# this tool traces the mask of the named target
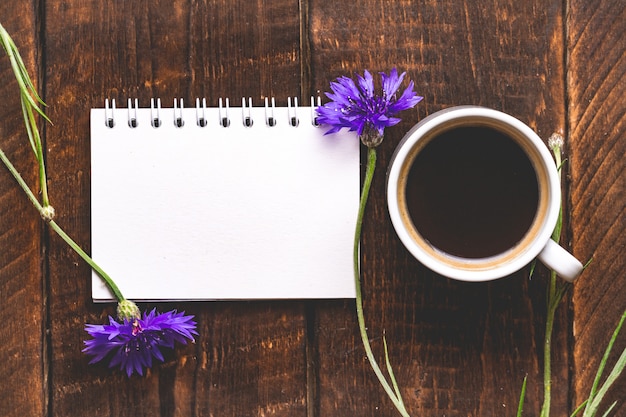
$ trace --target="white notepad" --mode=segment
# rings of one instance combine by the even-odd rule
[[[91,197],[92,257],[115,281],[126,298],[136,300],[183,300],[355,298],[352,262],[352,249],[360,186],[358,138],[352,132],[324,135],[325,128],[314,127],[312,107],[219,107],[165,108],[137,108],[130,103],[128,108],[91,109]],[[113,296],[94,272],[91,297],[96,301],[112,300]],[[221,125],[226,119],[231,123],[227,128]],[[161,124],[153,128],[155,119]],[[246,128],[246,119],[253,124]]]

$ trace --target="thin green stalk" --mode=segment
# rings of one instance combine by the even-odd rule
[[[544,359],[544,368],[543,373],[544,379],[543,383],[544,387],[544,398],[540,415],[542,417],[549,417],[550,413],[551,399],[551,344],[554,324],[554,320],[557,308],[565,292],[562,284],[558,284],[557,279],[557,275],[555,271],[551,271],[548,288],[547,301],[547,311],[543,349]],[[560,140],[555,142],[550,146],[554,154],[559,180],[561,179],[561,172],[562,160],[561,156],[562,136]],[[558,219],[552,234],[552,240],[559,242],[562,231],[562,205],[559,209]]]
[[[39,169],[39,180],[43,206],[48,208],[49,204],[43,148],[35,116],[35,112],[41,115],[46,121],[51,122],[39,105],[46,105],[37,92],[16,46],[12,39],[4,27],[0,23],[0,42],[5,50],[9,59],[17,82],[19,86],[21,105],[25,126],[31,147],[36,157]]]
[[[5,50],[9,59],[21,92],[23,93],[26,100],[45,120],[50,121],[46,114],[41,109],[38,104],[44,104],[42,99],[38,94],[29,76],[23,61],[15,44],[5,28],[0,23],[0,42]]]
[[[30,189],[17,170],[14,166],[10,161],[4,152],[0,148],[0,158],[10,172],[16,180],[20,186],[26,194],[28,198],[31,202],[38,210],[41,214],[43,207],[39,202],[37,198]]]
[[[47,222],[50,226],[76,253],[83,258],[104,281],[119,302],[125,299],[121,292],[110,276],[96,264],[94,260],[76,243],[67,235],[57,223],[50,219],[47,219]],[[50,206],[43,207],[17,170],[8,158],[4,152],[0,148],[0,158],[35,207],[45,220],[47,215],[46,208]]]
[[[41,204],[4,152],[0,148],[0,158],[26,194],[28,198],[38,211],[42,217],[59,236],[80,256],[84,259],[103,280],[119,301],[126,299],[109,275],[104,272],[93,260],[90,256],[71,239],[52,218],[54,214],[54,210],[50,205],[47,186],[47,179],[44,158],[44,153],[41,139],[35,116],[35,111],[47,121],[51,121],[39,106],[45,104],[37,92],[29,76],[23,61],[15,44],[5,28],[0,23],[0,41],[10,61],[17,82],[19,86],[22,111],[26,130],[31,147],[35,155],[38,166],[38,174],[42,198]]]
[[[523,382],[519,400],[517,413],[515,417],[522,417],[523,411],[523,407],[525,399],[526,392],[527,386],[527,376],[525,376]]]
[[[386,368],[393,386],[395,392],[397,397],[401,399],[401,395],[398,383],[397,383],[393,369],[390,362],[387,343],[385,335],[383,333],[383,341],[384,353]]]
[[[86,252],[65,233],[57,223],[52,220],[48,222],[51,228],[75,251],[84,261],[88,263],[93,270],[103,279],[118,301],[119,302],[125,300],[125,299],[121,292],[110,276],[101,268],[95,262]]]
[[[621,318],[614,332],[602,358],[588,398],[586,402],[586,406],[582,417],[593,417],[597,412],[603,398],[613,384],[618,378],[626,367],[626,348],[623,350],[614,367],[600,388],[598,386],[603,372],[615,342],[620,332],[622,326],[626,320],[626,309],[622,314]],[[608,414],[615,404],[614,403],[604,415]]]
[[[31,106],[25,97],[25,93],[22,92],[21,101],[25,124],[31,145],[35,154],[39,169],[39,180],[42,197],[42,205],[45,207],[50,206],[47,187],[47,179],[43,152],[43,148],[36,120]]]
[[[556,287],[553,285],[553,281],[556,281],[556,273],[552,272],[551,275],[550,293],[549,297],[545,330],[544,345],[543,347],[544,351],[544,399],[540,416],[543,417],[548,417],[550,413],[551,397],[551,342],[553,330],[555,314],[559,303],[555,298]]]
[[[578,412],[580,412],[585,408],[588,401],[589,400],[586,400],[578,406],[570,416],[570,417],[574,417],[580,413]]]
[[[359,327],[361,337],[367,357],[374,372],[386,393],[402,416],[409,417],[403,401],[393,377],[392,380],[396,389],[392,388],[383,374],[373,354],[367,333],[364,316],[360,278],[359,255],[359,245],[364,213],[375,169],[377,156],[375,148],[368,147],[368,158],[364,183],[361,195],[354,239],[354,245],[353,258],[355,278],[356,296],[356,308]],[[388,369],[390,367],[387,354],[385,352]]]
[[[610,353],[620,331],[626,317],[626,312],[625,310],[612,336],[606,349],[596,373],[592,386],[590,393],[589,401],[592,401],[596,395],[598,391],[598,386],[600,385],[600,381],[608,360]]]

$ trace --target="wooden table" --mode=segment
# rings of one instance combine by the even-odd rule
[[[585,398],[603,350],[626,304],[624,164],[626,121],[626,5],[623,0],[473,1],[357,1],[281,0],[260,2],[222,0],[178,2],[49,0],[0,3],[0,21],[12,34],[43,97],[54,125],[45,125],[44,135],[51,196],[59,224],[87,250],[90,244],[89,108],[102,106],[105,98],[137,98],[144,107],[151,97],[161,97],[166,103],[179,96],[189,103],[199,96],[214,104],[219,97],[274,97],[283,105],[289,95],[304,98],[327,90],[331,79],[358,71],[406,70],[424,99],[416,111],[405,113],[403,123],[389,130],[379,153],[379,169],[375,178],[362,241],[362,257],[365,312],[374,349],[380,358],[383,331],[390,345],[390,354],[407,406],[414,416],[514,416],[523,378],[529,376],[525,415],[538,415],[542,399],[542,359],[547,271],[541,266],[530,281],[526,270],[506,279],[480,284],[455,282],[433,274],[407,254],[391,227],[384,198],[384,173],[395,146],[408,128],[433,111],[459,104],[484,105],[510,113],[529,124],[543,139],[560,130],[566,137],[565,193],[566,235],[562,243],[582,260],[594,259],[557,314],[553,343],[553,415],[562,416]],[[198,317],[200,335],[195,343],[176,350],[141,379],[92,365],[81,351],[85,339],[84,322],[103,323],[115,306],[91,303],[89,267],[44,225],[9,173],[0,169],[0,416],[393,416],[397,415],[371,371],[359,339],[353,301],[203,302],[176,305]],[[35,165],[24,134],[16,86],[4,55],[0,61],[0,145],[32,185],[36,184]],[[613,415],[626,416],[625,378],[609,395],[618,404]],[[620,352],[626,344],[626,334],[617,343]]]

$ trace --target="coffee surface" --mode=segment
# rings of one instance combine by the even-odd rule
[[[445,132],[432,139],[417,156],[409,172],[406,185],[407,209],[418,232],[435,247],[449,254],[467,258],[481,258],[497,255],[509,249],[521,240],[532,224],[538,205],[538,186],[535,172],[529,159],[520,146],[505,134],[489,127],[460,127]]]

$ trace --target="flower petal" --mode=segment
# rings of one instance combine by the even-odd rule
[[[86,324],[85,329],[93,338],[84,342],[85,346],[83,352],[93,357],[89,363],[95,363],[110,357],[109,367],[118,367],[130,377],[135,372],[142,376],[145,368],[151,368],[154,358],[160,361],[165,360],[160,348],[173,348],[176,342],[186,344],[188,340],[194,341],[194,335],[197,335],[196,324],[192,316],[175,310],[161,314],[158,314],[155,308],[148,313],[144,313],[142,318],[130,321],[125,320],[122,324],[109,317],[110,325],[96,325]]]
[[[404,72],[398,77],[397,69],[393,68],[388,76],[387,74],[381,72],[382,85],[383,93],[383,97],[390,101],[391,99],[399,88],[405,76],[406,72]]]
[[[337,132],[344,128],[356,132],[360,136],[367,132],[375,130],[382,136],[385,128],[399,123],[400,119],[394,116],[399,112],[414,107],[422,98],[413,91],[414,83],[410,82],[408,87],[404,91],[399,99],[395,96],[407,72],[400,74],[394,67],[389,74],[381,73],[382,95],[376,95],[373,78],[369,71],[365,70],[363,75],[356,74],[356,83],[350,78],[342,76],[330,83],[331,93],[325,93],[331,101],[317,108],[318,123],[329,126],[326,135]]]
[[[369,71],[365,70],[363,77],[357,74],[357,78],[361,94],[360,93],[360,97],[365,101],[370,100],[374,97],[374,84],[372,75]]]

